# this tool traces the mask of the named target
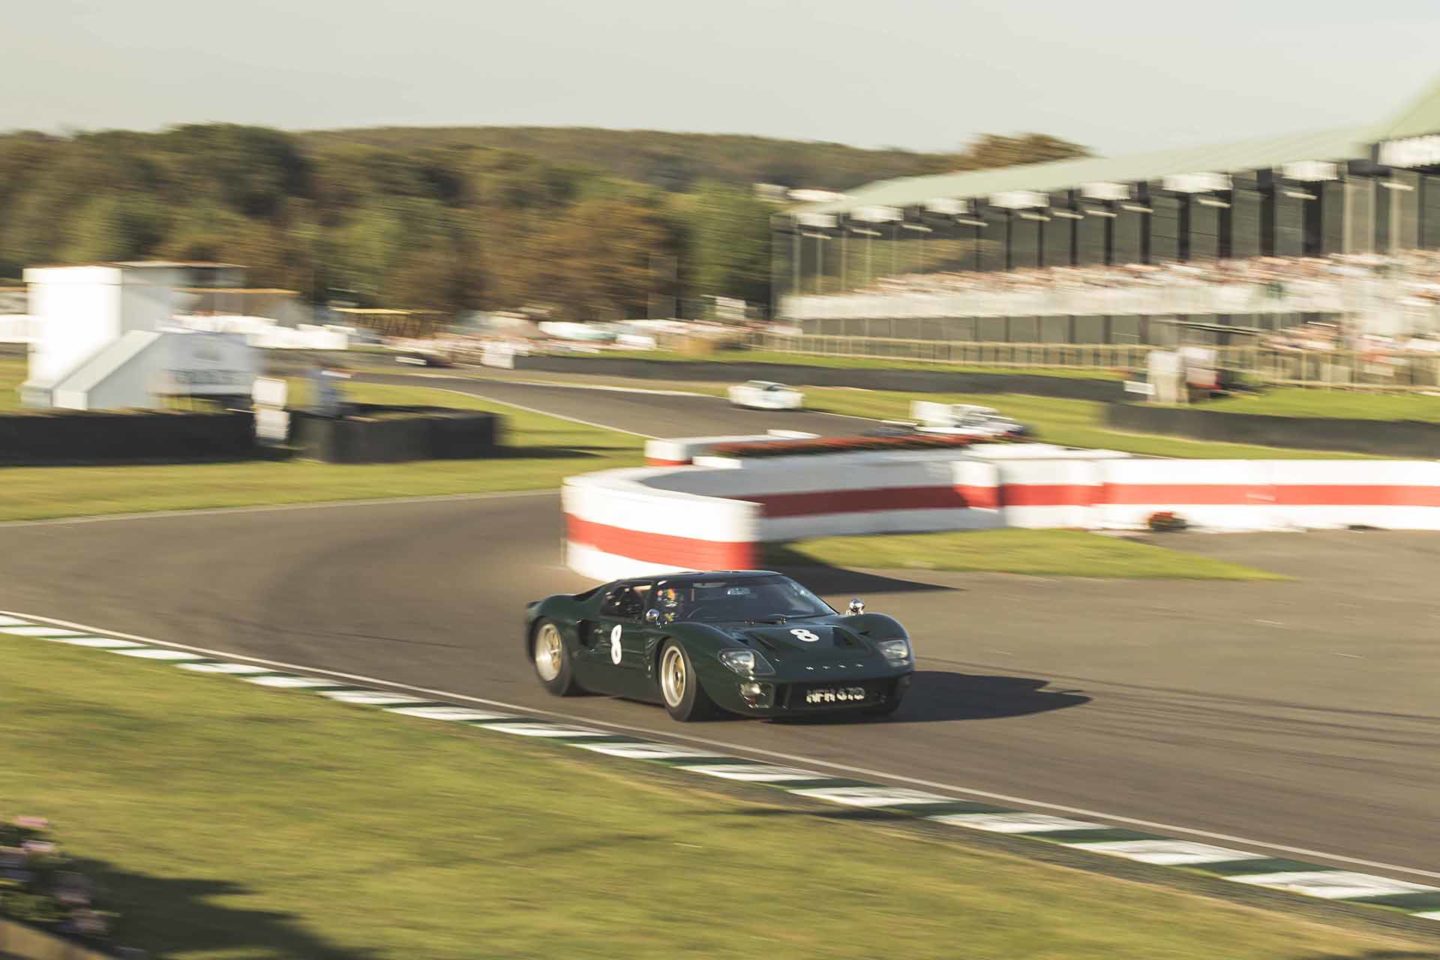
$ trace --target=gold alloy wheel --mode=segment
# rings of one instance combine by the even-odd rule
[[[685,658],[679,647],[673,644],[667,647],[662,657],[660,676],[662,692],[668,706],[674,708],[680,706],[686,693],[687,677]]]
[[[537,672],[543,681],[551,682],[559,677],[563,664],[563,643],[558,629],[553,623],[545,623],[538,634],[534,648],[534,660]]]

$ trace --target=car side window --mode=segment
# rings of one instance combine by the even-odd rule
[[[650,586],[646,585],[621,585],[608,592],[602,602],[600,609],[601,614],[619,619],[639,620],[644,610],[644,597]]]

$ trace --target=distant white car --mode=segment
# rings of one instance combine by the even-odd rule
[[[804,394],[797,389],[775,382],[753,380],[742,384],[731,386],[728,391],[729,400],[733,405],[750,409],[771,410],[798,410],[803,408]]]
[[[983,437],[1004,436],[1022,436],[1028,433],[1028,428],[1014,419],[1004,416],[993,408],[966,404],[945,404],[919,400],[912,405],[912,413],[919,422],[915,428],[918,432],[950,435]]]

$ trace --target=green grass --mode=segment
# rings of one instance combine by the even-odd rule
[[[20,409],[20,396],[19,389],[27,375],[27,361],[22,357],[0,356],[0,412],[11,411]]]
[[[498,492],[558,487],[566,476],[600,469],[643,464],[641,439],[517,409],[492,401],[426,388],[356,384],[348,392],[353,401],[435,405],[467,409],[492,410],[504,415],[503,441],[511,449],[509,456],[491,459],[364,465],[346,465],[291,461],[161,465],[0,468],[0,520],[40,519],[53,517],[395,497]]]
[[[1302,388],[1274,388],[1252,395],[1240,395],[1205,403],[1194,408],[1232,413],[1259,414],[1294,417],[1343,418],[1374,420],[1405,420],[1440,422],[1440,396],[1416,394],[1377,394],[1347,391],[1330,391]]]
[[[706,354],[689,354],[677,351],[656,350],[652,351],[607,350],[597,354],[563,354],[567,356],[595,356],[677,362],[767,363],[843,369],[908,369],[962,373],[1018,374],[1079,379],[1118,380],[1124,377],[1123,373],[1107,368],[1085,367],[1056,367],[1040,366],[1028,367],[890,358],[853,357],[760,350],[721,350]]]
[[[789,566],[818,565],[852,568],[995,572],[1032,575],[1115,578],[1233,580],[1276,580],[1283,576],[1229,562],[1137,542],[1073,530],[1002,529],[983,531],[832,537],[798,541],[771,547],[767,560]]]
[[[806,405],[812,409],[882,419],[909,419],[911,401],[917,399],[986,405],[1033,427],[1037,439],[1062,445],[1114,449],[1142,455],[1186,458],[1343,459],[1377,459],[1363,454],[1309,451],[1244,444],[1220,443],[1117,431],[1103,426],[1103,402],[1013,394],[935,394],[913,395],[905,393],[816,387],[806,389]]]
[[[406,718],[82,650],[8,637],[0,640],[0,741],[6,745],[0,811],[48,816],[68,854],[90,862],[120,920],[119,940],[157,957],[187,960],[465,960],[489,958],[868,957],[1105,960],[1120,957],[1247,960],[1356,959],[1418,948],[1415,943],[1006,855],[911,830],[816,813],[758,789],[727,791],[695,777],[448,724]]]

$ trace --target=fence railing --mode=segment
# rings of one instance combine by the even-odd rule
[[[997,372],[1019,368],[1065,370],[1086,369],[1131,373],[1146,370],[1154,346],[1126,344],[1070,344],[916,340],[820,335],[788,335],[760,332],[751,337],[752,349],[800,355],[903,361],[996,368]],[[1218,367],[1243,374],[1259,383],[1339,389],[1417,391],[1440,389],[1440,351],[1407,351],[1297,350],[1255,346],[1214,347]]]

